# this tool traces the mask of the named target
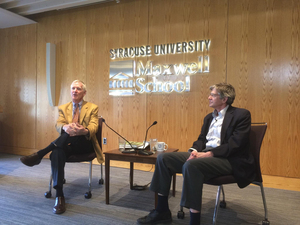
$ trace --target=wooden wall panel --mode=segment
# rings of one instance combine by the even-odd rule
[[[109,82],[109,62],[110,64],[109,49],[114,48],[139,45],[147,42],[147,29],[148,19],[142,15],[147,14],[147,2],[139,1],[129,1],[122,4],[108,4],[91,7],[87,10],[81,8],[73,11],[65,11],[62,13],[49,13],[48,16],[35,18],[39,21],[38,40],[38,52],[39,56],[38,69],[38,79],[41,83],[38,90],[38,103],[40,106],[38,111],[39,149],[48,144],[52,139],[57,137],[57,133],[54,126],[57,116],[57,107],[50,107],[47,101],[45,69],[45,43],[50,42],[57,44],[56,52],[57,61],[56,76],[56,85],[57,105],[63,104],[71,100],[70,95],[70,84],[75,79],[80,79],[86,83],[87,87],[87,93],[85,100],[93,102],[99,106],[99,116],[103,116],[106,120],[108,124],[126,137],[131,140],[140,140],[144,137],[140,129],[145,130],[145,96],[139,96],[124,98],[119,98],[108,96]],[[108,138],[108,146],[103,146],[103,150],[109,149],[117,147],[117,136],[111,131],[104,126],[103,135]],[[137,34],[136,38],[132,38],[132,32]],[[135,13],[128,13],[133,9]]]
[[[208,106],[208,102],[209,86],[216,82],[224,82],[226,74],[226,61],[227,23],[226,19],[227,11],[227,4],[223,1],[155,1],[151,1],[150,10],[150,19],[149,42],[151,46],[158,44],[175,43],[185,41],[211,39],[211,48],[206,54],[210,55],[211,69],[210,73],[206,73],[191,75],[191,92],[164,94],[153,93],[149,95],[147,102],[147,111],[148,125],[156,120],[159,123],[149,133],[149,137],[156,137],[160,141],[168,143],[170,147],[177,147],[182,151],[186,151],[198,137],[204,117],[211,110]],[[152,61],[156,64],[173,64],[197,62],[198,56],[203,55],[200,51],[195,53],[169,55],[153,56],[148,59]],[[172,81],[174,75],[157,77],[166,81]],[[212,46],[220,46],[218,48]],[[217,18],[213,20],[210,18]]]
[[[45,147],[54,139],[58,137],[58,134],[54,126],[58,116],[58,107],[51,107],[48,102],[46,82],[46,43],[49,42],[56,44],[56,105],[64,104],[71,101],[70,85],[74,79],[79,79],[86,83],[87,79],[86,68],[86,11],[81,9],[77,10],[71,11],[64,11],[63,13],[46,16],[44,18],[38,19],[38,37],[37,48],[38,60],[37,64],[38,76],[37,75],[38,86],[37,105],[38,103],[37,118],[37,148],[41,149]]]
[[[3,108],[3,113],[0,113],[1,124],[0,135],[1,151],[11,153],[20,154],[24,151],[35,148],[36,114],[36,37],[36,25],[29,25],[27,26],[17,27],[0,30],[0,71],[1,83],[0,96],[1,94],[0,104]]]
[[[299,30],[299,2],[290,0],[285,2],[279,1],[230,1],[229,21],[228,60],[228,82],[232,83],[237,89],[237,97],[235,105],[247,108],[251,111],[253,122],[268,122],[268,128],[263,147],[261,158],[263,174],[267,174],[292,177],[294,176],[299,177],[299,142],[297,134],[299,131],[299,119],[296,112],[299,112],[298,96],[299,94],[299,65],[298,61],[299,53],[299,38],[296,34]]]
[[[99,105],[99,115],[103,116],[109,125],[129,139],[139,141],[144,139],[146,129],[154,121],[158,121],[157,125],[149,130],[148,139],[155,137],[168,143],[170,147],[176,147],[185,152],[192,144],[199,134],[204,116],[213,110],[208,105],[209,85],[219,82],[229,82],[235,86],[237,94],[234,106],[247,108],[251,111],[253,122],[266,121],[268,125],[261,160],[264,174],[300,178],[299,124],[299,55],[300,3],[296,0],[225,0],[126,0],[118,4],[114,2],[68,10],[50,12],[32,16],[39,24],[0,30],[0,75],[2,84],[0,104],[4,111],[0,116],[3,129],[0,129],[1,151],[8,151],[18,154],[26,154],[44,147],[58,135],[54,127],[58,115],[57,106],[49,107],[46,85],[46,42],[56,43],[56,105],[63,104],[71,100],[69,86],[74,79],[82,79],[87,85],[88,91],[85,99]],[[155,64],[165,64],[188,63],[196,61],[199,54],[208,54],[210,58],[210,73],[191,75],[191,91],[182,93],[158,94],[139,94],[129,97],[109,97],[109,81],[110,49],[135,46],[173,43],[200,39],[211,39],[209,51],[184,54],[165,55],[133,58],[143,62],[151,61]],[[117,135],[104,126],[103,135],[109,142],[103,147],[104,151],[117,147]],[[166,81],[175,81],[175,77],[171,75],[159,77]],[[25,108],[25,120],[21,120],[19,110]],[[4,132],[9,129],[12,133]]]
[[[118,4],[111,8],[108,19],[109,25],[107,32],[109,40],[106,45],[107,49],[104,56],[107,60],[104,66],[107,68],[107,72],[103,74],[106,78],[105,87],[103,95],[107,96],[108,107],[104,114],[104,116],[109,126],[110,126],[118,132],[128,140],[140,141],[144,139],[147,124],[146,123],[146,95],[138,95],[123,97],[116,97],[108,96],[108,89],[109,85],[108,81],[109,71],[109,63],[113,61],[109,57],[109,49],[122,48],[134,46],[139,46],[147,44],[148,38],[148,1],[128,1],[123,4],[124,5]],[[108,142],[107,149],[115,148],[118,147],[118,136],[110,130],[106,129],[104,134],[106,135]],[[122,61],[122,59],[118,59],[115,61]],[[127,58],[126,60],[131,60]]]
[[[145,96],[121,97],[115,97],[109,96],[109,68],[111,60],[109,50],[113,48],[119,48],[142,45],[147,42],[147,26],[148,22],[147,11],[147,2],[143,1],[129,1],[122,4],[112,4],[108,7],[102,6],[93,10],[89,14],[89,21],[92,24],[88,26],[88,35],[87,43],[89,55],[87,57],[88,71],[88,75],[93,77],[91,84],[94,88],[95,92],[95,102],[98,102],[99,108],[99,116],[103,116],[108,124],[110,126],[129,140],[139,140],[143,139],[143,134],[139,130],[145,130],[145,109]],[[103,136],[108,139],[108,144],[103,146],[103,151],[118,147],[118,136],[104,125]]]

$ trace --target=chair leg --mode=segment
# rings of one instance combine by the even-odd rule
[[[89,191],[91,191],[91,187],[92,177],[92,160],[90,163],[89,179],[89,186],[88,184],[89,187]]]
[[[49,190],[46,192],[45,192],[44,196],[47,198],[51,198],[52,196],[51,190],[52,188],[52,172],[50,176],[49,186]]]
[[[216,225],[217,216],[220,203],[220,197],[221,189],[224,195],[223,188],[223,187],[221,184],[219,187],[218,185],[218,190],[217,192],[215,206],[213,218],[213,225]]]
[[[184,219],[185,215],[184,210],[183,212],[183,208],[184,207],[180,206],[180,209],[177,213],[177,218],[180,219]]]
[[[223,199],[224,200],[220,201],[220,208],[226,208],[225,194],[224,190],[224,186],[222,185],[221,191],[222,190]]]
[[[271,223],[268,220],[268,213],[266,201],[264,190],[262,182],[252,182],[256,185],[260,186],[262,198],[264,207],[265,215],[265,217],[263,221],[262,220],[262,225],[268,225]]]
[[[103,165],[102,162],[100,166],[101,172],[101,178],[99,180],[99,184],[104,184],[103,173]]]
[[[85,198],[87,199],[91,198],[92,194],[91,193],[91,188],[92,174],[92,161],[90,161],[90,165],[89,176],[89,180],[88,185],[89,189],[88,192],[85,193]]]

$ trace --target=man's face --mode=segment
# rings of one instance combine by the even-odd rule
[[[83,90],[82,85],[80,82],[74,82],[76,83],[72,83],[71,88],[71,92],[72,100],[74,103],[78,103],[82,100],[86,93],[87,92]]]
[[[219,112],[220,111],[224,108],[225,108],[227,104],[226,105],[227,97],[223,98],[225,99],[220,99],[220,96],[215,88],[211,91],[211,92],[208,98],[209,102],[209,106],[215,109]]]

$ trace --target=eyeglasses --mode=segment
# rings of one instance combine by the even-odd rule
[[[210,96],[214,98],[215,98],[220,95],[218,94],[214,94],[210,93],[209,97]]]

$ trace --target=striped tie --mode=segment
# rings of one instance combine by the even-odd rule
[[[79,104],[76,104],[76,107],[74,112],[73,121],[71,122],[76,123],[77,122],[78,124],[79,120]]]

